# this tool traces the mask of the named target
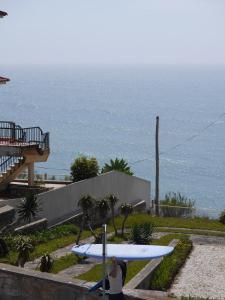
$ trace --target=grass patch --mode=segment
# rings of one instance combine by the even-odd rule
[[[222,231],[220,232],[225,232],[225,225],[221,223],[217,220],[211,220],[207,218],[200,217],[192,218],[186,218],[164,217],[160,217],[152,216],[148,214],[141,214],[137,213],[132,215],[128,217],[126,224],[126,227],[129,228],[135,223],[153,222],[156,227],[168,227],[185,228],[196,229],[215,230]],[[123,218],[120,216],[116,218],[116,222],[117,228],[121,228]]]
[[[164,291],[168,290],[179,270],[181,268],[190,252],[192,248],[192,244],[190,240],[186,237],[183,237],[179,242],[175,248],[175,249],[171,255],[165,257],[157,269],[153,272],[149,287],[152,290],[157,290]]]
[[[159,228],[155,228],[155,232],[171,232],[175,233],[192,234],[208,236],[223,237],[225,237],[225,232],[214,232],[210,230],[206,231],[204,229],[204,231],[196,229],[184,230],[186,229],[166,228],[161,227]]]
[[[51,273],[55,273],[55,274],[74,265],[77,264],[78,260],[78,257],[73,253],[72,253],[58,259],[53,262],[53,266],[51,270]]]

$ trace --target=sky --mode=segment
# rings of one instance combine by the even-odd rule
[[[225,64],[225,0],[219,0],[79,0],[0,0],[0,9],[8,12],[9,16],[0,20],[0,64],[111,64]]]

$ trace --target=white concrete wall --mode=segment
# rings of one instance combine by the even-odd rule
[[[120,204],[125,202],[136,203],[140,200],[145,200],[148,209],[150,205],[150,182],[146,180],[141,179],[134,176],[130,176],[120,172],[112,171],[113,172],[106,173],[99,176],[71,184],[64,187],[43,193],[38,195],[38,199],[40,200],[42,207],[42,212],[40,213],[40,217],[48,219],[50,225],[58,221],[70,216],[79,211],[77,204],[81,197],[88,194],[98,199],[102,198],[109,194],[113,194],[120,199]]]

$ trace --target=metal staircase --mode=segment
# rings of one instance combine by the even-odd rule
[[[49,143],[49,133],[44,133],[39,127],[35,127],[23,128],[13,122],[8,122],[0,121],[0,190],[6,188],[8,184],[12,181],[26,168],[32,170],[34,162],[41,162],[46,161],[48,157],[50,152]]]

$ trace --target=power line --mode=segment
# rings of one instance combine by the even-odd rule
[[[221,114],[220,114],[217,119],[216,119],[200,130],[199,129],[198,133],[192,135],[187,138],[181,143],[177,144],[166,150],[162,152],[160,152],[160,155],[163,155],[176,149],[182,146],[198,137],[203,133],[216,124],[221,118],[225,116],[225,112]],[[40,169],[52,170],[65,171],[69,172],[72,170],[68,169],[59,168],[41,167],[36,167]],[[145,159],[140,159],[130,163],[131,166],[145,161],[151,161],[151,159],[149,158],[143,158]]]
[[[184,142],[176,145],[166,150],[167,151],[160,152],[160,155],[166,154],[171,151],[193,140],[198,137],[203,133],[208,130],[208,129],[216,124],[221,118],[225,116],[225,113],[223,113],[219,115],[217,119],[210,123],[205,127],[200,130],[199,130],[197,134],[192,135],[184,140]]]

